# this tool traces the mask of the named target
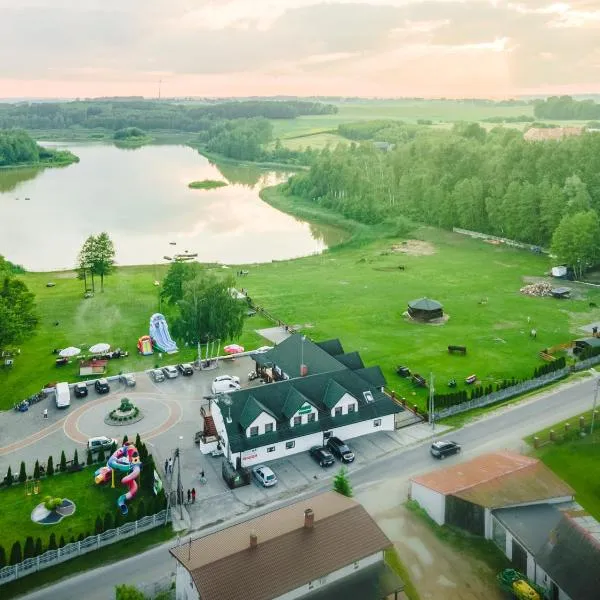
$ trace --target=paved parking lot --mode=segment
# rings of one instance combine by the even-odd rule
[[[221,475],[222,458],[202,455],[194,442],[194,434],[202,428],[201,407],[208,405],[211,383],[215,376],[224,374],[237,375],[243,385],[264,385],[258,381],[248,382],[247,374],[254,369],[254,362],[248,356],[220,362],[215,370],[196,371],[192,377],[179,377],[155,384],[145,372],[135,374],[137,381],[135,388],[125,388],[122,383],[111,383],[111,393],[99,396],[90,385],[88,398],[72,400],[69,409],[59,411],[49,398],[34,405],[25,413],[7,411],[0,414],[0,476],[4,476],[10,464],[16,473],[22,460],[26,462],[28,473],[32,473],[35,459],[44,465],[51,454],[56,464],[63,449],[69,461],[77,447],[80,460],[85,460],[87,438],[103,434],[121,440],[126,433],[133,440],[138,432],[150,449],[162,475],[165,461],[179,447],[181,458],[180,472],[184,494],[195,487],[196,502],[176,512],[179,527],[195,529],[222,521],[273,501],[291,497],[312,486],[332,479],[341,463],[322,470],[306,452],[269,462],[279,481],[275,487],[264,489],[256,483],[230,491]],[[356,456],[355,462],[347,467],[350,473],[380,456],[430,437],[431,433],[427,425],[417,425],[394,432],[377,432],[351,441],[350,445]],[[109,426],[104,423],[104,416],[117,405],[125,395],[144,413],[144,418],[136,424],[125,426]],[[166,476],[166,489],[171,485],[171,476],[175,488],[177,472]],[[206,483],[201,483],[199,473],[205,471]],[[48,419],[43,418],[43,409],[48,408]]]

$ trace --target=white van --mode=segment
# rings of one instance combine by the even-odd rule
[[[55,390],[56,400],[56,404],[57,408],[66,408],[70,406],[70,391],[68,383],[64,382],[60,383],[57,383]]]

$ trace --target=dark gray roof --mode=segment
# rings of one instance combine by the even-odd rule
[[[581,342],[581,344],[584,344],[591,347],[596,347],[600,346],[600,338],[593,337],[590,337],[586,338],[580,338],[574,341],[577,343],[577,342]]]
[[[364,379],[368,381],[373,385],[378,388],[385,387],[386,383],[385,377],[379,366],[376,365],[371,367],[367,367],[360,369],[355,370],[355,373]]]
[[[568,513],[564,513],[563,517],[556,527],[551,531],[546,542],[542,547],[536,557],[536,561],[554,582],[571,598],[579,600],[597,600],[600,587],[600,543],[588,534],[587,530],[577,525],[570,517]]]
[[[542,504],[493,510],[493,514],[531,554],[535,556],[547,540],[549,532],[558,525],[563,515],[560,508],[566,505],[562,504]],[[566,504],[570,506],[571,502]]]
[[[422,298],[408,302],[408,306],[413,309],[429,311],[439,310],[443,308],[441,304],[434,300],[426,298]]]
[[[276,382],[262,386],[239,390],[228,394],[232,402],[230,407],[231,423],[225,423],[232,452],[237,452],[342,426],[401,412],[402,408],[380,391],[374,385],[351,370],[344,370]],[[275,418],[277,425],[275,431],[250,438],[246,437],[245,430],[248,425],[248,418],[252,415],[258,416],[257,409],[260,405]],[[289,425],[290,411],[303,397],[318,410],[318,420],[293,427]],[[356,412],[332,417],[330,413],[331,407],[347,392],[357,400],[358,408]],[[373,396],[373,402],[367,402],[362,394],[369,390]]]
[[[364,364],[361,357],[357,351],[338,355],[334,356],[338,361],[351,370],[355,370],[364,368]]]
[[[343,347],[339,339],[338,338],[327,340],[320,342],[315,343],[322,349],[332,356],[337,356],[345,353],[344,352]]]

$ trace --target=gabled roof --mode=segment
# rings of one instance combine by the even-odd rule
[[[439,310],[443,308],[441,304],[434,300],[426,298],[422,298],[413,300],[408,303],[408,306],[413,309],[419,310],[432,311]]]
[[[475,504],[491,508],[498,508],[526,502],[555,498],[572,497],[575,491],[559,478],[539,460],[506,451],[483,455],[464,463],[445,469],[439,470],[411,479],[416,483],[445,495],[452,495]]]
[[[322,402],[327,408],[331,410],[339,401],[345,394],[350,393],[334,379],[330,379],[328,384],[323,395]]]
[[[267,408],[252,395],[250,395],[247,399],[239,419],[240,425],[245,429],[262,413],[264,412],[270,415],[277,420],[277,418],[270,409]]]
[[[380,367],[376,365],[376,366],[367,367],[355,370],[355,373],[365,380],[369,382],[374,386],[378,388],[383,388],[386,384],[386,380]]]
[[[301,406],[307,403],[311,404],[309,400],[300,392],[294,387],[290,387],[289,391],[285,400],[282,410],[283,415],[288,419],[289,419],[299,410]]]
[[[277,597],[339,569],[390,547],[392,543],[359,503],[334,492],[327,492],[219,531],[170,550],[171,554],[190,572],[202,600],[221,600],[225,598],[243,598],[247,600],[267,600]],[[304,511],[309,508],[314,511],[314,525],[311,530],[304,527]],[[249,549],[250,532],[257,534],[257,548]]]
[[[351,370],[355,370],[364,368],[364,364],[360,355],[357,351],[352,352],[338,355],[334,357],[345,366]]]
[[[344,354],[343,347],[339,339],[335,338],[336,339],[332,339],[316,343],[316,345],[332,356],[338,357],[338,355]]]

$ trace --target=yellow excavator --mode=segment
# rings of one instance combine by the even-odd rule
[[[501,588],[511,593],[516,600],[543,600],[543,593],[541,588],[532,583],[521,573],[514,569],[505,569],[496,577]]]

